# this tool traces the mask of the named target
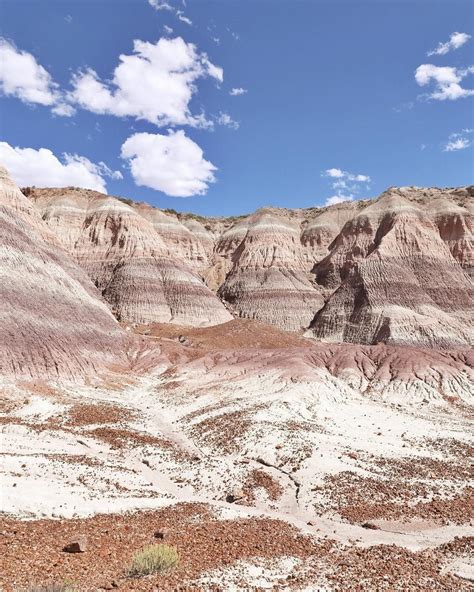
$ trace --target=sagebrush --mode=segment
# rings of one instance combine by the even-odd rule
[[[165,544],[155,544],[146,547],[136,553],[133,557],[131,564],[127,570],[127,574],[132,577],[137,577],[159,573],[164,573],[176,567],[179,562],[179,553],[175,547]]]

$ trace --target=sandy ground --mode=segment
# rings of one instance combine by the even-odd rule
[[[217,337],[198,329],[183,336],[182,329],[157,327],[149,330],[152,347],[140,350],[134,374],[100,377],[91,385],[4,383],[0,386],[3,404],[1,424],[3,538],[9,563],[2,585],[12,590],[12,548],[29,549],[12,531],[22,532],[23,524],[38,525],[31,574],[38,580],[46,549],[42,549],[44,536],[56,530],[62,545],[86,524],[89,538],[97,531],[93,516],[107,514],[111,524],[140,524],[140,515],[122,513],[136,511],[166,512],[171,522],[180,516],[179,504],[194,504],[207,509],[197,517],[202,524],[227,525],[269,523],[277,538],[284,525],[309,545],[307,552],[268,553],[268,541],[260,541],[251,553],[218,557],[215,564],[200,562],[183,579],[195,589],[239,590],[243,582],[258,589],[346,590],[350,577],[367,590],[464,590],[473,577],[467,551],[473,534],[473,435],[468,379],[461,373],[435,384],[421,375],[401,380],[394,369],[390,380],[372,382],[356,365],[339,371],[311,362],[311,348],[302,337],[293,337],[279,349],[266,347],[276,336],[259,334],[259,347],[245,348],[245,336],[238,335],[233,348],[214,350]],[[400,573],[390,571],[382,549],[387,557],[399,554],[408,567],[414,559],[427,562],[419,577],[410,566],[414,587],[398,588]],[[124,589],[148,590],[148,583],[124,581],[120,563],[129,560],[130,551],[145,541],[136,535],[119,555],[109,579],[117,578]],[[75,574],[60,547],[48,550],[59,557],[50,576],[62,579]],[[89,552],[80,555],[94,582],[90,588],[76,575],[81,590],[98,589],[97,566]],[[32,581],[24,577],[14,581],[23,586]],[[336,567],[345,560],[347,568]]]

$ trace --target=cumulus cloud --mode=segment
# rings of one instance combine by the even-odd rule
[[[50,107],[56,115],[67,116],[74,114],[74,108],[66,104],[58,85],[44,67],[40,65],[32,54],[18,49],[6,39],[0,37],[0,90],[4,95],[15,97],[27,104],[37,104]]]
[[[470,128],[465,128],[460,132],[452,133],[449,137],[449,141],[444,145],[443,151],[450,152],[462,150],[474,145],[468,135],[474,133],[474,129]]]
[[[51,150],[44,148],[39,149],[14,147],[5,142],[0,142],[0,161],[6,166],[15,182],[21,186],[31,186],[31,185],[52,187],[77,186],[106,192],[106,185],[104,177],[108,177],[121,180],[122,176],[119,171],[113,171],[103,163],[95,164],[85,157],[74,154],[63,154],[61,161]]]
[[[427,56],[438,55],[444,55],[451,51],[459,48],[465,44],[471,37],[471,35],[465,33],[459,32],[455,32],[451,34],[449,41],[444,43],[440,42],[437,47],[433,50],[427,52]]]
[[[352,201],[356,195],[360,192],[361,184],[368,184],[371,180],[370,176],[362,174],[356,174],[337,168],[330,168],[323,171],[322,176],[331,179],[331,188],[337,192],[327,199],[325,205],[332,205],[348,201]]]
[[[328,206],[337,204],[349,201],[353,201],[353,195],[333,195],[326,200],[325,205]]]
[[[134,117],[159,125],[189,125],[197,127],[205,127],[210,124],[203,115],[193,115],[190,111],[189,104],[196,90],[196,80],[210,77],[222,83],[224,70],[210,62],[207,54],[198,52],[195,46],[179,37],[174,39],[162,38],[155,44],[138,40],[134,40],[134,53],[130,55],[121,55],[119,65],[115,68],[111,82],[102,81],[94,70],[90,69],[77,73],[72,79],[74,89],[70,94],[70,99],[82,107],[95,113]]]
[[[449,66],[438,66],[431,64],[423,64],[418,67],[415,72],[415,80],[419,86],[426,86],[433,82],[435,89],[427,98],[438,100],[455,100],[469,96],[474,95],[474,90],[463,88],[460,84],[463,79],[470,74],[474,73],[474,66],[462,69]]]
[[[217,169],[212,163],[204,159],[202,149],[181,130],[175,132],[170,130],[167,135],[144,133],[137,133],[128,138],[122,146],[121,157],[129,162],[131,173],[137,185],[149,187],[175,197],[186,197],[205,194],[209,184],[215,182],[214,173]]]
[[[247,93],[248,92],[247,89],[241,88],[242,87],[238,87],[236,88],[232,88],[229,92],[230,95],[233,96],[239,96]]]

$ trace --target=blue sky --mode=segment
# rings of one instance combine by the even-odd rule
[[[292,207],[321,206],[326,202],[375,196],[391,185],[452,186],[473,183],[474,104],[473,3],[469,1],[409,1],[186,0],[134,0],[54,1],[2,0],[0,12],[3,59],[0,81],[0,138],[4,156],[18,182],[45,185],[44,175],[57,184],[105,186],[109,194],[126,196],[161,207],[210,215],[243,214],[265,205]],[[128,56],[125,68],[114,78],[120,55]],[[156,77],[160,77],[159,90],[151,92]],[[243,94],[230,94],[233,89],[245,89]],[[145,43],[134,50],[134,39]]]

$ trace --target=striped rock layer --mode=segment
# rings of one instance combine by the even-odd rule
[[[219,324],[232,316],[259,320],[289,331],[306,331],[308,335],[327,341],[372,344],[380,342],[445,347],[470,344],[473,339],[473,275],[474,263],[473,230],[474,188],[440,189],[408,188],[389,189],[377,199],[302,210],[264,208],[249,216],[234,218],[210,218],[162,211],[144,204],[127,203],[92,191],[73,189],[29,189],[29,194],[45,222],[93,280],[120,319],[142,322],[165,321],[194,325]]]
[[[98,371],[110,362],[116,362],[119,350],[123,347],[121,329],[88,277],[73,261],[62,248],[59,240],[44,223],[35,207],[12,182],[6,170],[0,167],[0,304],[1,326],[0,349],[0,376],[28,379],[37,377],[77,379]]]
[[[45,190],[33,193],[33,199],[47,225],[55,232],[64,246],[92,280],[119,320],[143,323],[156,321],[195,325],[211,325],[224,322],[232,318],[218,298],[205,284],[200,276],[192,270],[191,265],[208,261],[203,248],[188,229],[164,213],[143,207],[135,209],[122,201],[91,191],[84,190],[72,191]]]

